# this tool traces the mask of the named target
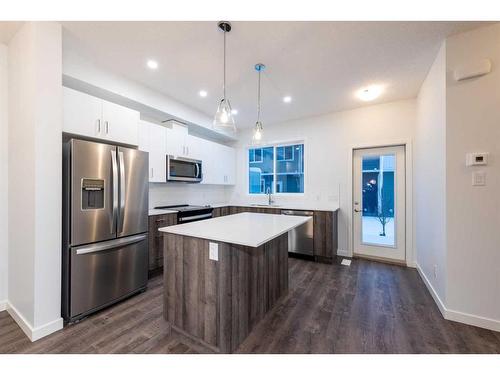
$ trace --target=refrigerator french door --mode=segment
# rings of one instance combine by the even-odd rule
[[[148,267],[148,154],[134,149],[100,143],[72,139],[63,145],[63,161],[63,288],[62,313],[65,321],[76,321],[93,312],[120,300],[146,288]]]

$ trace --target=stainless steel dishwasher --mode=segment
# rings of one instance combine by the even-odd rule
[[[313,256],[314,229],[313,218],[304,224],[288,232],[288,251],[291,253]],[[282,210],[281,213],[282,215],[305,216],[313,216],[313,211],[291,210]]]

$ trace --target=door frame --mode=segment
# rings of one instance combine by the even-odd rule
[[[414,249],[413,231],[414,227],[413,212],[413,172],[412,149],[412,139],[397,140],[371,143],[353,144],[349,147],[348,166],[347,195],[347,204],[348,210],[347,214],[348,230],[348,252],[347,256],[352,257],[354,250],[353,211],[354,207],[353,200],[353,160],[354,150],[396,146],[405,146],[405,186],[406,184],[405,199],[406,210],[405,215],[405,247],[406,251],[405,260],[407,266],[415,268],[416,264]]]

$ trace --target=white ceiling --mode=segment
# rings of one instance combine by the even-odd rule
[[[236,120],[239,128],[252,126],[256,116],[257,75],[253,68],[255,63],[261,62],[268,66],[263,76],[262,109],[264,125],[372,104],[415,97],[443,39],[449,35],[478,27],[484,24],[479,22],[232,22],[233,29],[227,37],[227,91],[233,107],[239,110]],[[72,43],[71,48],[81,48],[89,52],[96,63],[161,92],[212,116],[221,97],[222,73],[222,34],[217,27],[217,22],[63,22],[66,32],[65,43]],[[385,85],[385,91],[379,99],[367,104],[356,98],[354,94],[358,89],[369,84]],[[159,67],[155,72],[145,67],[147,58],[158,60]],[[293,100],[289,105],[282,102],[283,95],[291,95]],[[208,90],[208,97],[202,98],[197,94],[200,89]]]

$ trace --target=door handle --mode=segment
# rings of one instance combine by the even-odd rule
[[[110,133],[109,132],[109,122],[107,121],[105,121],[106,134]]]
[[[358,213],[362,211],[361,210],[355,209],[354,208],[354,212]]]
[[[116,150],[111,150],[112,168],[112,216],[111,233],[113,234],[115,233],[117,216],[118,212],[118,170],[116,154]]]
[[[125,178],[126,178],[125,174],[124,155],[122,151],[117,152],[119,156],[120,172],[120,203],[119,216],[118,231],[119,233],[123,232],[124,218],[125,201],[126,187]]]
[[[128,246],[147,239],[146,233],[141,235],[137,235],[130,237],[125,238],[121,238],[103,243],[92,245],[85,245],[76,249],[76,254],[79,255],[87,254],[107,250],[113,249],[115,248]]]
[[[101,131],[101,120],[99,119],[98,118],[96,123],[97,127],[97,133],[99,134]]]

